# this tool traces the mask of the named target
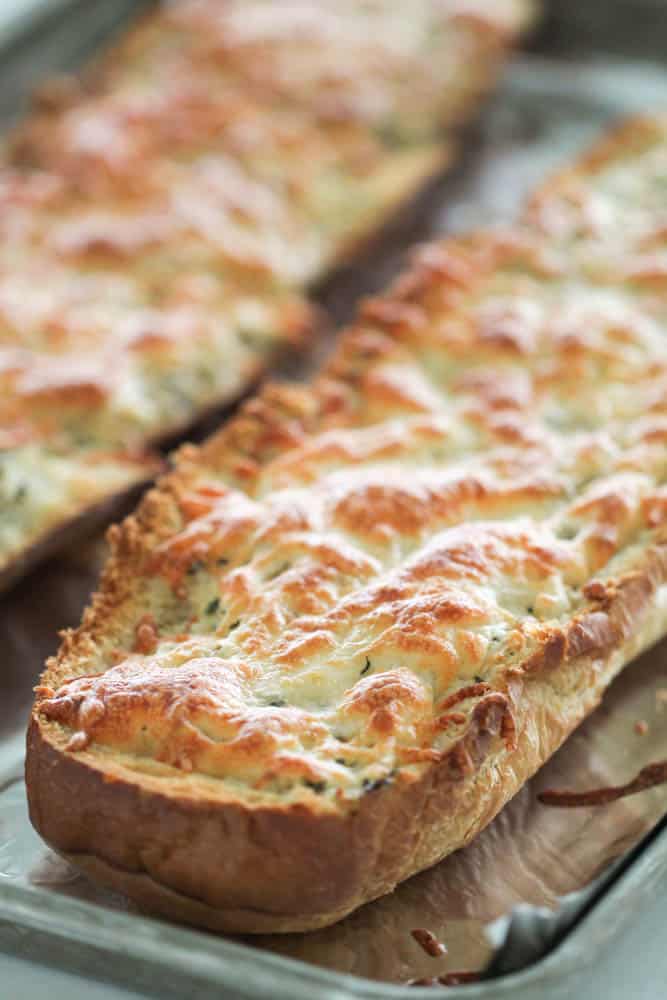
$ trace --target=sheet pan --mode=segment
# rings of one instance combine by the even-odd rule
[[[213,989],[241,997],[298,997],[415,996],[404,984],[462,971],[493,975],[493,981],[448,988],[447,996],[498,997],[567,996],[582,962],[592,961],[603,944],[648,893],[659,891],[667,865],[667,834],[660,823],[667,807],[667,788],[657,788],[607,807],[568,811],[541,806],[536,795],[545,787],[593,787],[624,782],[648,761],[667,757],[667,642],[630,666],[613,686],[601,707],[472,845],[331,928],[311,934],[233,940],[146,919],[121,898],[98,891],[43,846],[28,824],[22,778],[23,732],[32,690],[45,658],[56,650],[58,629],[75,623],[93,585],[104,547],[100,539],[38,571],[0,604],[0,647],[3,651],[0,708],[0,946],[12,952],[132,985],[161,996],[210,996]],[[348,317],[358,296],[380,287],[402,266],[408,244],[438,233],[509,221],[515,217],[524,195],[549,171],[588,143],[605,124],[621,115],[667,105],[667,69],[654,62],[599,52],[564,59],[563,38],[583,39],[579,13],[563,3],[560,22],[551,17],[551,34],[537,37],[541,50],[515,59],[493,104],[466,138],[460,166],[430,189],[390,233],[379,259],[347,270],[318,292],[318,298],[339,322]],[[43,74],[77,65],[139,5],[127,0],[82,4],[69,2],[15,44],[0,67],[0,116],[6,123]],[[425,927],[447,946],[447,954],[434,958],[424,953],[410,932]],[[331,338],[291,373],[305,376],[330,348]]]

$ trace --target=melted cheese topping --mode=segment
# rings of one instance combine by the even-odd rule
[[[525,0],[503,0],[492,15],[467,0],[423,0],[407,9],[390,1],[271,4],[266,0],[181,0],[146,18],[112,53],[89,86],[63,79],[42,90],[31,118],[12,136],[0,174],[0,447],[12,486],[0,490],[0,569],[50,528],[114,486],[120,490],[137,478],[136,452],[186,427],[211,406],[237,398],[284,345],[301,343],[312,318],[300,295],[305,283],[322,274],[357,236],[367,231],[443,161],[442,128],[456,122],[489,84],[509,40],[526,18]],[[97,470],[86,493],[79,484],[92,463]]]
[[[667,356],[660,303],[630,287],[597,285],[566,257],[553,259],[539,239],[496,235],[426,248],[389,296],[369,302],[313,389],[270,390],[201,450],[184,450],[177,471],[140,514],[140,535],[130,525],[106,584],[140,575],[118,610],[109,613],[103,598],[79,635],[69,640],[39,711],[62,727],[70,749],[109,754],[129,768],[161,775],[195,774],[221,794],[341,803],[440,759],[469,726],[475,705],[505,694],[513,674],[547,668],[568,652],[568,628],[585,614],[595,614],[642,565],[652,547],[667,542]],[[514,739],[509,718],[501,736]]]

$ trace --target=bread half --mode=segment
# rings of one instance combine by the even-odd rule
[[[667,352],[655,294],[596,282],[569,253],[530,233],[514,230],[425,247],[388,295],[368,301],[321,376],[310,387],[269,387],[203,447],[182,449],[174,469],[111,536],[113,554],[91,607],[43,675],[29,730],[27,781],[32,821],[45,840],[104,885],[118,889],[156,913],[218,929],[249,932],[305,931],[331,923],[471,840],[592,709],[617,671],[667,631]]]

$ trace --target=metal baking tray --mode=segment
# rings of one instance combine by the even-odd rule
[[[43,568],[0,602],[0,648],[4,649],[0,709],[0,950],[164,997],[225,997],[341,1000],[422,996],[420,987],[405,987],[406,980],[464,969],[480,973],[481,981],[445,989],[447,997],[554,998],[576,995],[580,974],[667,875],[667,788],[657,788],[609,807],[568,812],[538,806],[536,792],[547,785],[593,786],[625,781],[650,760],[667,757],[667,641],[632,665],[612,686],[603,704],[473,844],[332,928],[314,934],[239,940],[197,931],[144,917],[119,897],[97,891],[47,850],[28,824],[22,775],[24,729],[32,688],[45,658],[55,650],[57,629],[75,623],[94,583],[102,543],[96,542]],[[660,64],[660,39],[667,39],[667,9],[657,0],[555,0],[526,51],[513,61],[496,96],[464,141],[458,167],[420,197],[394,226],[379,256],[340,273],[317,292],[318,298],[340,323],[350,315],[359,296],[384,285],[404,262],[407,245],[429,236],[512,220],[526,194],[551,170],[593,139],[607,123],[623,114],[667,106],[667,65]],[[147,3],[119,0],[30,0],[31,20],[13,15],[0,42],[0,127],[24,110],[29,91],[47,75],[79,66]],[[409,934],[417,926],[429,926],[448,944],[449,954],[437,960],[423,954]],[[627,27],[636,18],[643,27],[626,45]],[[640,718],[649,731],[639,736],[634,726]],[[312,357],[301,366],[301,375],[316,363]]]

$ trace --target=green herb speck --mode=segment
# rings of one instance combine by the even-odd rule
[[[368,778],[363,779],[362,788],[364,792],[372,792],[389,783],[389,779],[385,777],[377,779],[373,780]]]
[[[305,779],[304,782],[305,785],[310,788],[318,794],[323,793],[326,789],[326,781],[312,781]]]

